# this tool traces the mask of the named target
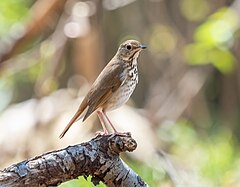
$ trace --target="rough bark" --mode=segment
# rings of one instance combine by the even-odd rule
[[[2,171],[0,171],[0,186],[4,187],[11,186],[17,187],[22,186],[28,187],[43,186],[55,186],[65,181],[82,176],[92,176],[92,182],[97,185],[101,180],[106,186],[113,187],[127,186],[129,187],[148,186],[144,181],[119,158],[119,153],[127,151],[132,151],[136,149],[137,145],[136,141],[132,138],[130,134],[124,135],[109,135],[103,136],[99,135],[88,142],[68,147],[61,150],[52,151],[28,160],[23,161],[19,163],[6,168]]]

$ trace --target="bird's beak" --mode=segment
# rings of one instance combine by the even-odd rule
[[[142,49],[148,48],[147,47],[147,46],[143,44],[142,43],[139,47]]]

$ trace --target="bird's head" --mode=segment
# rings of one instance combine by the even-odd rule
[[[138,57],[141,50],[146,48],[146,46],[135,40],[128,40],[126,41],[120,45],[119,49],[118,50],[118,56],[124,60],[129,61],[134,59]]]

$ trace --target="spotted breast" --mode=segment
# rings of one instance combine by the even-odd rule
[[[125,80],[120,87],[112,96],[107,105],[105,109],[108,110],[113,110],[119,107],[128,101],[128,100],[132,94],[138,82],[138,76],[137,61],[138,60],[134,59],[131,61],[124,61],[125,66],[126,66],[125,70],[122,74],[125,78]]]

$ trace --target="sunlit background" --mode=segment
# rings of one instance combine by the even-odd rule
[[[0,156],[0,168],[2,169],[10,165],[46,152],[90,140],[101,127],[95,113],[84,123],[77,121],[62,140],[57,138],[72,116],[97,75],[116,52],[120,43],[127,39],[136,39],[149,46],[139,57],[139,83],[128,104],[108,114],[119,131],[130,131],[139,145],[135,152],[122,155],[123,160],[151,186],[156,187],[231,187],[240,186],[240,67],[239,63],[240,55],[239,29],[240,25],[240,0],[102,0],[92,0],[86,1],[70,0],[0,0],[0,7]],[[93,186],[92,183],[81,178],[62,184],[61,187]]]

